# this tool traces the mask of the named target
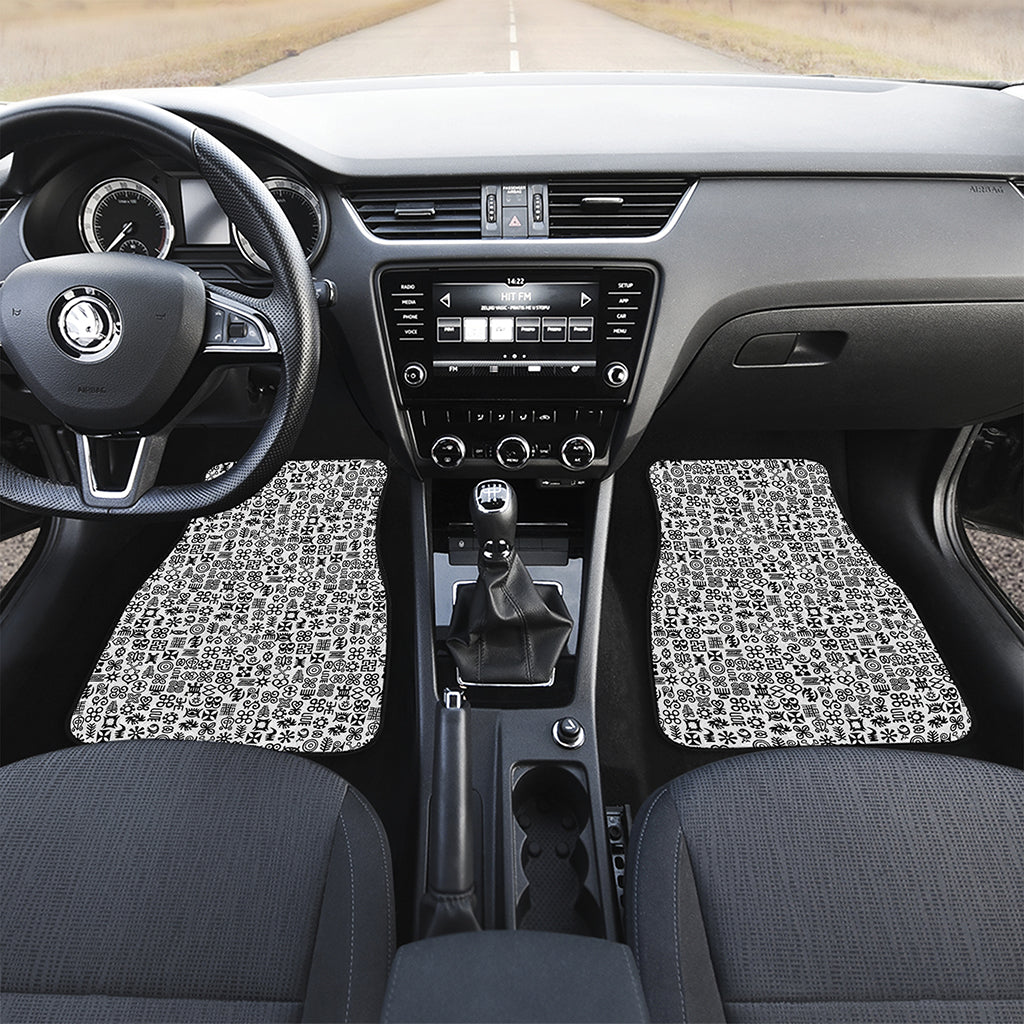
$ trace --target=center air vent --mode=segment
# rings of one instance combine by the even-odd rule
[[[664,228],[689,185],[688,181],[677,178],[624,177],[620,178],[550,180],[548,185],[550,238],[602,237],[607,238],[652,236]]]
[[[368,229],[379,237],[398,239],[481,238],[481,197],[479,183],[453,186],[405,186],[359,189],[348,192],[348,196]]]

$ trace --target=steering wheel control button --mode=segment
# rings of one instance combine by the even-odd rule
[[[630,374],[628,369],[622,362],[614,362],[607,365],[604,371],[604,380],[610,387],[617,388],[624,386],[628,382]]]
[[[205,352],[277,352],[276,341],[270,331],[269,325],[253,312],[247,310],[240,304],[216,295],[210,295],[208,299],[203,339]]]
[[[204,337],[204,341],[208,346],[223,344],[226,339],[227,311],[220,307],[208,305]]]
[[[406,365],[403,370],[402,375],[403,380],[407,386],[414,388],[421,386],[427,380],[427,372],[425,368],[422,364],[414,362]]]
[[[563,717],[555,722],[552,728],[552,734],[555,741],[558,745],[566,749],[578,749],[585,741],[585,731],[582,725],[575,719],[571,717]]]
[[[431,458],[438,467],[444,469],[453,469],[458,467],[465,458],[466,450],[462,440],[455,436],[447,435],[439,438],[435,441],[431,449]]]
[[[263,341],[261,333],[255,322],[236,313],[229,313],[228,318],[227,343],[232,346],[247,347],[262,347]]]
[[[570,470],[577,471],[585,469],[591,465],[595,457],[595,448],[591,440],[584,435],[576,435],[568,439],[563,443],[560,454],[561,462]]]
[[[510,435],[500,440],[496,445],[495,454],[496,461],[505,469],[514,470],[519,469],[527,463],[531,454],[531,448],[526,439],[518,435]]]
[[[50,319],[51,335],[59,348],[68,356],[85,363],[98,362],[113,354],[122,337],[122,314],[111,297],[97,288],[78,286],[65,291],[51,304]]]

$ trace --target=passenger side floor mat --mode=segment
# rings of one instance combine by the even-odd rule
[[[337,753],[359,749],[375,737],[381,716],[386,648],[386,598],[376,554],[377,510],[388,472],[379,461],[290,462],[254,498],[218,516],[193,520],[175,549],[133,598],[114,632],[71,718],[71,733],[86,742],[144,737],[228,741],[308,753]]]
[[[826,744],[870,744],[955,741],[971,727],[968,711],[909,600],[853,535],[835,501],[825,467],[803,460],[656,462],[649,475],[661,516],[661,547],[651,600],[652,661],[659,725],[669,739],[689,747],[726,748]]]

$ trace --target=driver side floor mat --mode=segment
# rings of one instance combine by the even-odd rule
[[[968,711],[908,598],[853,535],[836,503],[825,467],[804,460],[655,462],[649,474],[661,517],[660,556],[651,594],[651,642],[656,704],[660,728],[669,739],[692,748],[741,748],[788,745],[947,742],[961,739],[971,727]]]
[[[237,742],[307,753],[338,753],[361,748],[376,736],[382,708],[387,631],[386,598],[376,553],[377,512],[388,472],[381,461],[288,462],[262,492],[226,513],[192,521],[178,545],[133,598],[115,629],[70,721],[72,734],[86,742],[145,737]]]

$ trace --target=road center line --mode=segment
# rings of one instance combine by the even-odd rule
[[[515,25],[511,25],[509,31],[509,41],[513,44],[517,43],[517,33]]]
[[[514,49],[510,51],[510,72],[520,72],[519,55],[518,50]]]

